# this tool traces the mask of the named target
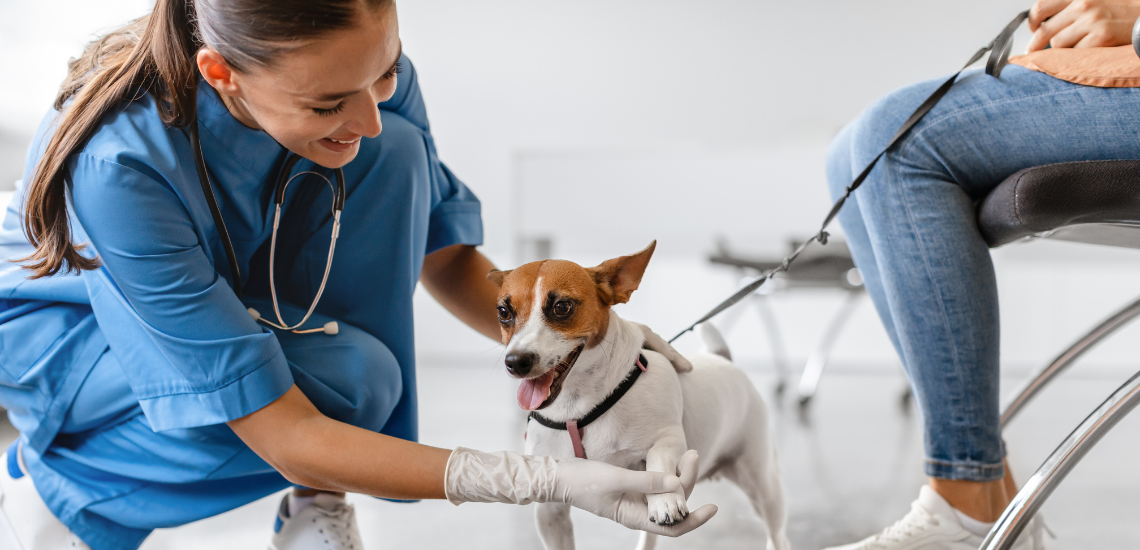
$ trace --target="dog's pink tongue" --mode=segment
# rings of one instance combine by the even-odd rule
[[[519,387],[517,395],[518,402],[521,408],[530,411],[536,410],[548,397],[550,392],[550,388],[554,379],[555,371],[551,370],[544,375],[533,379],[527,379],[522,381]]]

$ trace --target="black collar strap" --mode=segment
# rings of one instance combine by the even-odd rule
[[[548,419],[535,412],[531,412],[528,418],[537,421],[540,425],[553,429],[570,431],[571,438],[575,448],[575,454],[580,458],[586,458],[580,439],[580,430],[597,419],[615,405],[632,387],[643,371],[647,369],[647,359],[639,353],[638,359],[630,373],[608,397],[592,409],[583,417],[576,421],[572,420],[568,422],[556,422]]]

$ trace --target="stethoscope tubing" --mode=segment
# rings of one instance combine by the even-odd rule
[[[284,321],[276,298],[275,283],[275,252],[278,230],[283,204],[279,201],[276,205],[271,239],[269,259],[269,278],[272,301],[278,324],[274,324],[264,319],[265,323],[281,330],[295,330],[302,326],[307,321],[314,311],[326,287],[328,277],[330,272],[340,225],[341,210],[333,210],[334,221],[328,255],[324,272],[321,282],[313,302],[303,318],[294,325],[290,326]],[[305,171],[294,175],[280,188],[280,196],[283,197],[285,188],[294,178],[307,174],[313,174],[325,180],[331,187],[331,183],[321,174],[309,171]]]
[[[290,176],[292,170],[302,157],[287,151],[285,162],[278,176],[274,192],[275,209],[269,256],[269,280],[273,307],[278,322],[274,323],[251,311],[255,319],[277,329],[303,333],[322,331],[331,334],[327,326],[323,329],[298,330],[313,314],[326,287],[339,234],[342,213],[346,196],[345,180],[342,168],[335,169],[335,186],[323,174],[308,170]],[[284,321],[276,294],[274,273],[277,236],[286,190],[292,180],[306,174],[316,175],[325,181],[333,191],[334,200],[332,209],[334,220],[326,264],[320,285],[312,303],[301,321],[291,326]],[[219,232],[231,270],[235,295],[240,299],[242,281],[235,251],[214,193],[202,150],[198,130],[198,120],[196,116],[189,126],[189,132],[196,171],[211,213]]]

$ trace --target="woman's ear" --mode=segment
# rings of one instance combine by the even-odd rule
[[[606,261],[596,267],[587,270],[593,277],[598,288],[599,294],[609,305],[614,305],[627,302],[633,292],[638,288],[648,263],[655,249],[656,241],[653,241],[648,247],[632,255],[620,257]]]
[[[196,54],[196,62],[200,72],[205,80],[216,90],[220,93],[232,96],[238,94],[238,89],[234,81],[234,72],[222,56],[216,51],[209,48],[203,48]]]
[[[511,273],[511,270],[506,271],[502,271],[495,269],[487,274],[487,279],[495,284],[501,288],[504,280],[507,275]]]

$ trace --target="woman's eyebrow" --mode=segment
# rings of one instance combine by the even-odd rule
[[[360,91],[361,90],[353,90],[353,91],[333,93],[323,94],[314,97],[315,100],[321,102],[338,100],[347,97]],[[401,41],[396,60],[383,74],[386,75],[394,71],[402,56],[402,41]]]

